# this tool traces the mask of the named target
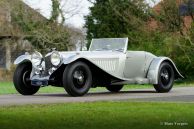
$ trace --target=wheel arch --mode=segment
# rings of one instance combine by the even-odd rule
[[[175,79],[184,78],[181,74],[177,68],[175,64],[170,58],[166,57],[156,57],[158,58],[154,58],[150,65],[149,69],[147,73],[147,77],[150,81],[151,84],[158,84],[158,74],[160,67],[160,66],[163,62],[167,62],[172,66],[175,73]]]
[[[32,65],[31,59],[31,55],[22,55],[18,57],[14,62],[15,65],[18,65],[24,63],[31,63]]]

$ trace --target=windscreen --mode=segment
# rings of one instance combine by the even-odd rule
[[[90,51],[118,51],[123,52],[125,51],[127,46],[128,40],[127,38],[108,38],[104,39],[93,39],[90,47]]]

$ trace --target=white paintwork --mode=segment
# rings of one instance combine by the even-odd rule
[[[147,77],[150,81],[151,84],[158,84],[158,73],[161,63],[165,61],[169,61],[172,65],[174,67],[176,76],[178,76],[174,79],[178,79],[177,77],[184,78],[180,73],[176,67],[174,63],[170,58],[166,57],[156,57],[151,63],[149,68]]]
[[[27,61],[31,61],[31,55],[22,55],[18,57],[14,62],[15,65],[20,64],[22,62]]]
[[[63,52],[59,52],[61,56],[62,60],[61,64],[67,65],[80,59],[84,59],[87,60],[98,67],[105,72],[116,78],[120,80],[119,82],[112,82],[112,85],[125,84],[148,84],[146,83],[153,84],[157,84],[158,82],[158,74],[159,68],[162,62],[165,61],[169,61],[172,65],[174,68],[177,79],[179,77],[183,77],[177,69],[175,65],[172,60],[166,57],[157,57],[154,55],[148,52],[142,51],[126,51],[128,46],[128,39],[124,38],[125,39],[119,39],[117,40],[113,39],[105,40],[105,41],[109,41],[110,40],[112,42],[113,40],[118,41],[122,41],[124,45],[125,48],[122,52],[109,50],[110,51],[81,51]],[[19,64],[22,62],[26,61],[30,61],[30,55],[25,55],[18,57],[15,62],[15,64]],[[50,56],[53,52],[46,54],[46,56]],[[104,40],[100,39],[102,40],[97,40],[101,42]]]
[[[82,58],[87,60],[94,64],[103,70],[114,76],[124,78],[123,72],[124,64],[126,62],[123,62],[127,55],[121,52],[113,51],[81,51],[83,52],[79,51],[81,52],[61,52],[60,54],[62,55],[64,64],[68,64],[72,62],[77,60],[78,59]]]

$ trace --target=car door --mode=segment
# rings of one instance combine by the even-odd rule
[[[145,78],[145,65],[146,57],[145,52],[141,51],[128,51],[126,54],[126,58],[124,72],[124,77],[127,78]]]

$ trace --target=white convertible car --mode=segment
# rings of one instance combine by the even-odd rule
[[[93,39],[90,47],[89,51],[81,51],[65,52],[53,51],[44,56],[41,53],[37,52],[32,53],[31,55],[27,53],[17,58],[15,61],[17,68],[14,75],[13,81],[16,89],[20,94],[25,95],[32,95],[36,93],[41,87],[52,85],[53,86],[64,87],[68,94],[72,96],[82,96],[86,94],[92,86],[94,88],[99,86],[106,87],[109,91],[114,92],[119,92],[125,84],[153,84],[157,92],[169,92],[173,86],[174,80],[183,77],[177,69],[175,65],[172,60],[167,57],[158,57],[148,52],[142,51],[127,51],[128,45],[128,38],[107,38],[105,39]]]

